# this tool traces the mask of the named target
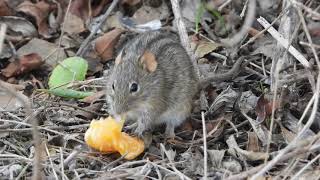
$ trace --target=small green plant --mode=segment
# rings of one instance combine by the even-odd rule
[[[50,74],[48,85],[49,85],[49,89],[40,89],[39,91],[50,93],[54,95],[69,98],[73,98],[80,99],[89,96],[93,94],[93,92],[86,92],[74,90],[68,87],[69,84],[75,81],[83,81],[85,78],[87,72],[88,66],[88,65],[87,61],[80,57],[71,57],[64,60],[58,65],[53,70],[51,76]]]
[[[214,9],[210,9],[202,2],[201,1],[200,5],[197,10],[195,20],[195,25],[196,29],[195,30],[197,34],[199,31],[199,25],[201,21],[201,19],[203,16],[203,15],[206,11],[210,13],[214,18],[217,18],[220,24],[220,26],[224,28],[225,31],[226,29],[224,19],[221,15],[221,14],[218,10]]]

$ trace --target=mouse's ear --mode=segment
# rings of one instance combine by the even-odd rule
[[[140,59],[140,63],[142,64],[143,69],[147,70],[149,72],[154,72],[156,70],[157,66],[157,60],[154,54],[151,52],[147,50],[146,50],[143,55],[142,55]]]
[[[124,50],[121,50],[121,51],[118,55],[115,60],[115,64],[117,65],[121,63],[122,62],[122,58],[125,53]]]

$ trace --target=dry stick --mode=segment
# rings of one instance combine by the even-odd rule
[[[276,19],[273,20],[270,25],[265,28],[254,36],[249,39],[245,44],[241,45],[239,49],[241,49],[245,47],[249,44],[253,42],[259,37],[263,34],[278,21],[284,14],[284,13],[288,11],[288,9],[285,9],[287,10],[281,12]]]
[[[34,161],[33,168],[33,172],[32,179],[37,180],[40,178],[40,170],[41,166],[40,161],[40,151],[41,153],[40,146],[40,135],[38,129],[38,121],[36,117],[33,118],[32,123],[33,130],[32,132],[35,150]],[[6,85],[6,84],[1,81],[0,82],[0,87],[2,87],[5,91],[14,96],[19,100],[21,101],[21,102],[24,106],[28,115],[32,115],[32,113],[31,104],[29,100],[16,93],[14,90],[7,86]]]
[[[256,2],[256,0],[248,0],[250,1],[248,5],[248,10],[246,18],[242,27],[240,31],[232,37],[231,38],[221,39],[221,42],[225,45],[231,47],[232,47],[238,44],[248,32],[255,18]]]
[[[317,12],[306,6],[300,2],[298,2],[295,0],[291,0],[292,3],[296,6],[302,7],[305,11],[311,14],[315,17],[320,18],[320,14]]]
[[[299,143],[293,144],[292,143],[292,147],[288,150],[294,150],[294,151],[287,153],[281,156],[279,159],[281,162],[297,156],[304,153],[313,151],[317,151],[319,148],[319,146],[314,148],[313,146],[309,147],[310,143],[312,143],[316,141],[320,138],[320,133],[318,133],[318,134],[312,137],[307,139],[308,140],[296,141]],[[230,176],[227,178],[225,179],[230,180],[234,180],[243,179],[254,174],[255,174],[264,167],[264,164],[261,164],[261,165],[254,167],[248,170],[235,175]]]
[[[294,6],[298,12],[298,14],[301,20],[303,26],[302,26],[303,28],[309,43],[312,44],[313,44],[310,33],[309,33],[305,20],[301,11],[301,9],[297,8],[299,7]],[[316,62],[318,66],[318,70],[320,70],[320,65],[319,58],[315,49],[312,45],[311,48],[311,49],[315,58]]]
[[[281,34],[279,34],[271,25],[270,27],[270,23],[262,17],[261,17],[256,20],[266,29],[266,28],[270,28],[267,31],[285,48],[286,48],[289,46],[289,42],[287,39],[283,38]],[[289,52],[303,65],[308,68],[310,68],[310,65],[306,58],[300,53],[297,49],[290,45],[290,46],[288,49]]]
[[[6,24],[1,24],[0,29],[0,55],[2,53],[3,45],[5,38],[7,26]]]
[[[202,122],[203,130],[203,138],[204,154],[204,179],[207,179],[207,158],[208,160],[207,155],[208,157],[207,148],[207,140],[206,142],[207,136],[206,138],[207,133],[206,129],[205,118],[204,111],[201,111]]]
[[[52,159],[50,153],[46,144],[45,145],[44,143],[45,147],[46,154],[49,160],[51,168],[53,172],[53,174],[56,179],[57,180],[59,180],[58,176],[55,170]]]
[[[299,177],[303,172],[304,171],[317,160],[320,158],[320,154],[319,154],[314,158],[306,165],[297,173],[292,177],[292,180],[298,179]]]
[[[61,28],[61,32],[60,35],[57,49],[58,49],[60,48],[62,40],[63,35],[65,31],[65,26],[69,13],[71,5],[71,1],[73,0],[69,0],[69,1],[66,12],[64,18],[63,23]],[[59,50],[57,52],[56,59],[58,59],[59,55],[60,50],[59,52]]]
[[[111,4],[103,16],[100,23],[96,26],[94,28],[91,32],[90,34],[84,41],[81,45],[76,54],[76,56],[83,56],[84,52],[85,54],[86,48],[87,46],[97,32],[102,26],[110,14],[117,4],[119,0],[113,0]]]
[[[200,72],[198,67],[197,64],[195,56],[192,51],[191,46],[189,42],[187,31],[184,23],[181,14],[180,6],[179,5],[178,0],[171,0],[172,8],[175,19],[175,22],[177,26],[180,38],[180,40],[183,46],[187,51],[189,56],[190,56],[191,60],[197,74],[199,79],[200,79]]]

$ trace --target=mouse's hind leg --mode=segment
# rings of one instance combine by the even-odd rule
[[[191,104],[190,102],[186,102],[174,106],[173,108],[168,108],[168,109],[165,113],[164,112],[160,118],[162,122],[166,124],[165,136],[168,138],[173,138],[175,137],[175,133],[174,131],[176,127],[180,125],[189,117],[191,110],[192,105]]]

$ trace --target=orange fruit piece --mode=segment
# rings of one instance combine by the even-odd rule
[[[85,134],[85,142],[92,148],[104,153],[111,153],[118,152],[123,155],[125,159],[130,160],[134,159],[144,151],[144,142],[140,139],[136,137],[133,137],[123,132],[121,132],[123,125],[124,120],[118,121],[109,116],[108,118],[97,120],[92,120],[88,129]]]

